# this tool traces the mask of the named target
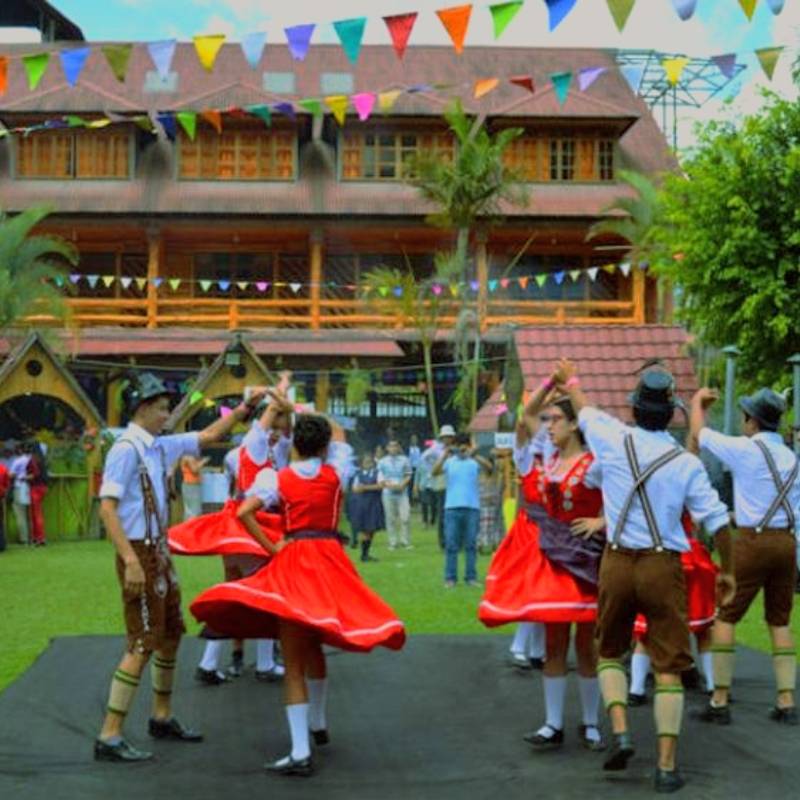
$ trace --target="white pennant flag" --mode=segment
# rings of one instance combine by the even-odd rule
[[[302,287],[302,285],[303,284],[291,282],[293,283],[289,283],[289,285],[293,293],[297,294]]]
[[[620,263],[619,268],[623,275],[627,277],[631,270],[631,264],[628,262]]]
[[[597,275],[599,271],[599,267],[592,267],[587,270],[587,271],[592,282],[596,280]]]
[[[121,284],[124,289],[128,289],[131,286],[133,278],[129,277],[122,277],[121,276],[120,281]]]

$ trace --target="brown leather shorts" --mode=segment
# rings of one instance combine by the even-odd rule
[[[764,588],[764,616],[768,625],[778,627],[789,626],[796,582],[796,545],[794,533],[786,529],[766,529],[759,534],[750,528],[740,528],[735,534],[733,545],[734,571],[736,582],[736,594],[731,604],[720,609],[717,619],[734,625],[744,616],[760,589]]]

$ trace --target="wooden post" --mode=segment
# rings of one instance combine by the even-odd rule
[[[316,381],[315,394],[315,405],[317,413],[327,414],[328,410],[330,385],[330,374],[326,369],[318,373]]]
[[[488,270],[487,237],[485,231],[481,231],[477,234],[476,241],[476,260],[477,274],[476,276],[478,283],[477,306],[479,330],[484,331],[486,328],[486,319],[488,307]]]
[[[311,232],[310,239],[310,307],[311,319],[310,326],[312,330],[320,330],[320,308],[322,273],[323,247],[324,236],[321,230],[316,229]]]
[[[121,423],[121,408],[119,404],[118,390],[120,382],[119,378],[108,382],[106,392],[106,425],[109,427],[119,427]]]
[[[148,244],[147,287],[147,329],[157,328],[158,304],[157,288],[154,283],[154,279],[158,278],[161,272],[162,240],[160,230],[156,228],[148,228],[147,233]]]
[[[231,300],[229,306],[229,310],[228,314],[229,318],[229,322],[228,326],[229,330],[236,330],[240,327],[239,312],[239,304],[237,300]]]
[[[645,275],[644,271],[636,266],[631,269],[633,274],[632,287],[633,315],[633,323],[641,325],[645,323]]]

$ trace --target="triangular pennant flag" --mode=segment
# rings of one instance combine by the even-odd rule
[[[91,51],[89,47],[80,48],[61,51],[59,52],[62,68],[66,78],[70,86],[75,86],[80,74]]]
[[[499,78],[488,78],[486,79],[479,79],[475,81],[473,93],[475,99],[479,99],[494,90],[499,85]]]
[[[91,274],[93,275],[86,275],[86,279],[90,287],[90,288],[94,289],[97,285],[99,280],[100,275]]]
[[[512,2],[506,2],[489,6],[492,17],[494,33],[494,38],[498,39],[522,7],[524,3],[520,0]]]
[[[434,295],[438,297],[442,294],[443,288],[440,284],[434,284],[431,286],[431,290]]]
[[[322,115],[323,111],[322,104],[317,98],[307,98],[305,99],[299,100],[297,104],[303,109],[313,116],[317,116]]]
[[[140,290],[144,290],[147,284],[147,279],[145,278],[136,278],[135,282],[137,286]]]
[[[315,24],[303,24],[290,27],[284,29],[287,39],[288,48],[293,59],[299,61],[303,61],[307,54],[315,27]]]
[[[224,419],[231,415],[233,411],[230,407],[222,404],[219,408],[219,413],[220,417]]]
[[[753,15],[757,4],[757,0],[738,0],[741,7],[748,19],[748,20],[752,20]]]
[[[487,285],[490,293],[494,292],[497,288],[498,284],[497,280],[493,279],[488,281]]]
[[[545,0],[548,7],[549,15],[549,30],[552,32],[563,20],[575,6],[577,0]]]
[[[509,83],[522,87],[531,93],[535,93],[535,85],[532,76],[515,76],[509,78]]]
[[[282,102],[274,104],[273,109],[278,112],[294,120],[295,118],[295,111],[294,107],[291,103],[287,102]]]
[[[351,97],[352,102],[360,121],[365,121],[369,118],[376,103],[376,95],[372,93],[366,92],[356,94]]]
[[[668,82],[673,87],[677,85],[685,68],[689,64],[690,59],[686,57],[675,57],[662,60],[661,64],[665,72]]]
[[[462,53],[473,5],[468,4],[437,10],[436,13],[446,30],[452,41],[457,55]]]
[[[557,285],[561,285],[565,279],[566,273],[563,269],[552,274]]]
[[[190,405],[194,405],[204,399],[204,395],[200,390],[195,390],[190,394],[189,401]]]
[[[578,79],[579,89],[581,92],[585,91],[595,82],[598,77],[606,71],[607,67],[590,67],[579,70]]]
[[[478,292],[480,287],[480,283],[476,280],[471,280],[469,286],[470,284],[470,289],[474,292]]]
[[[111,44],[102,46],[101,49],[113,74],[119,82],[124,82],[127,72],[129,62],[133,47],[131,43],[123,44]]]
[[[289,282],[289,286],[293,293],[296,294],[299,292],[302,287],[302,283],[293,282]]]
[[[459,286],[455,284],[451,284],[449,287],[450,291],[452,297],[458,297],[459,293]]]
[[[212,125],[219,135],[222,131],[222,119],[221,112],[217,110],[208,110],[199,112],[201,117]]]
[[[620,68],[620,71],[634,93],[638,93],[644,74],[645,69],[644,66],[634,65],[627,65]]]
[[[346,20],[334,21],[333,26],[341,43],[343,49],[349,61],[353,64],[357,63],[360,52],[367,19],[366,17],[360,17]]]
[[[553,73],[550,76],[559,104],[563,106],[568,96],[570,84],[572,79],[572,73],[570,72]]]
[[[173,112],[159,112],[156,116],[157,120],[162,127],[168,139],[174,142],[177,136],[177,125],[175,115]]]
[[[170,71],[172,62],[176,47],[176,39],[165,40],[147,43],[147,48],[152,61],[163,82],[168,78]]]
[[[256,289],[260,292],[266,292],[269,287],[269,282],[265,281],[259,281],[255,283]]]
[[[785,0],[767,0],[768,5],[773,14],[776,15],[780,14],[784,6]]]
[[[526,289],[529,281],[529,277],[527,276],[523,276],[518,279],[518,283],[520,287],[524,290]]]
[[[252,114],[262,120],[267,127],[271,127],[271,112],[268,106],[263,104],[258,104],[254,105],[245,106],[245,110],[249,113]]]
[[[173,278],[169,279],[168,283],[172,291],[177,291],[183,281],[179,278]]]
[[[196,135],[197,117],[197,113],[190,111],[178,111],[175,115],[179,123],[191,141],[194,141]]]
[[[212,280],[201,279],[199,282],[200,287],[203,292],[208,292],[212,285]]]
[[[255,32],[246,35],[242,38],[241,47],[244,56],[249,66],[253,69],[258,69],[266,42],[266,32]]]
[[[86,123],[86,127],[97,129],[104,128],[111,124],[112,120],[107,117],[99,119],[93,120]]]
[[[217,283],[218,288],[222,291],[227,291],[230,287],[232,283],[228,280],[218,280]]]
[[[149,133],[151,133],[155,130],[155,126],[149,116],[145,114],[133,116],[132,120],[136,126]]]
[[[763,48],[755,50],[757,56],[764,72],[770,81],[772,79],[777,62],[784,47],[779,46],[777,47]]]
[[[403,289],[402,286],[397,286],[393,287],[392,292],[395,297],[402,297],[403,293]]]
[[[399,59],[403,58],[409,38],[418,15],[417,12],[382,17],[389,31],[394,49]]]
[[[387,296],[389,291],[389,287],[385,286],[378,286],[378,291],[381,296],[385,297]]]
[[[133,281],[132,277],[120,277],[120,283],[123,289],[129,289]]]
[[[577,282],[579,279],[581,275],[581,270],[577,269],[573,270],[572,269],[569,273],[570,279],[571,277],[572,282]]]
[[[501,288],[506,289],[507,289],[511,281],[507,278],[503,278],[499,281]]]
[[[250,282],[246,281],[238,281],[237,280],[236,285],[241,291],[245,291],[248,287]]]
[[[539,288],[542,288],[545,284],[547,279],[547,275],[543,274],[535,276],[535,281]]]
[[[397,100],[403,92],[400,90],[392,90],[390,91],[379,93],[378,98],[379,107],[382,113],[389,113]]]
[[[163,284],[164,280],[164,279],[160,277],[157,277],[150,280],[153,286],[157,289]]]
[[[0,56],[0,96],[4,95],[7,89],[8,79],[8,58],[5,56]]]
[[[225,34],[210,34],[206,35],[194,36],[193,39],[195,48],[199,61],[206,71],[210,72],[212,71],[219,52],[226,38]]]
[[[46,71],[50,58],[50,54],[46,52],[32,55],[26,55],[22,57],[23,65],[27,76],[29,88],[31,91],[35,90]]]
[[[610,274],[613,274],[616,270],[618,265],[614,264],[606,264],[601,268],[605,271]]]
[[[609,10],[619,31],[622,32],[635,3],[635,0],[607,0]]]
[[[626,278],[630,274],[631,266],[630,262],[623,262],[619,264],[619,269]]]
[[[106,288],[110,288],[113,284],[115,280],[115,276],[111,275],[106,275],[102,277],[102,282]]]
[[[86,127],[86,121],[82,117],[75,115],[67,115],[65,118],[69,127]]]
[[[325,104],[329,107],[335,119],[340,126],[344,126],[349,100],[348,96],[344,95],[327,96],[324,99]]]
[[[726,78],[730,79],[734,78],[736,62],[736,54],[733,53],[710,57],[712,62],[717,66]]]
[[[681,20],[685,21],[689,19],[693,16],[697,4],[697,0],[672,0],[676,11]]]
[[[60,275],[56,275],[54,278],[55,283],[58,288],[62,288],[65,284],[64,278]]]
[[[77,285],[81,279],[82,275],[77,273],[73,273],[69,275],[69,280],[73,285]]]

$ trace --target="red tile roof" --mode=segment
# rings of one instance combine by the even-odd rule
[[[647,359],[660,358],[675,377],[679,395],[686,403],[697,387],[697,380],[688,350],[690,337],[683,328],[676,326],[649,325],[645,326],[533,326],[515,330],[514,339],[527,390],[531,391],[551,372],[556,359],[567,357],[576,363],[582,386],[593,403],[626,421],[631,420],[628,396],[636,384],[636,372]],[[501,402],[502,390],[500,386],[473,418],[469,430],[484,432],[497,430],[498,407]]]

